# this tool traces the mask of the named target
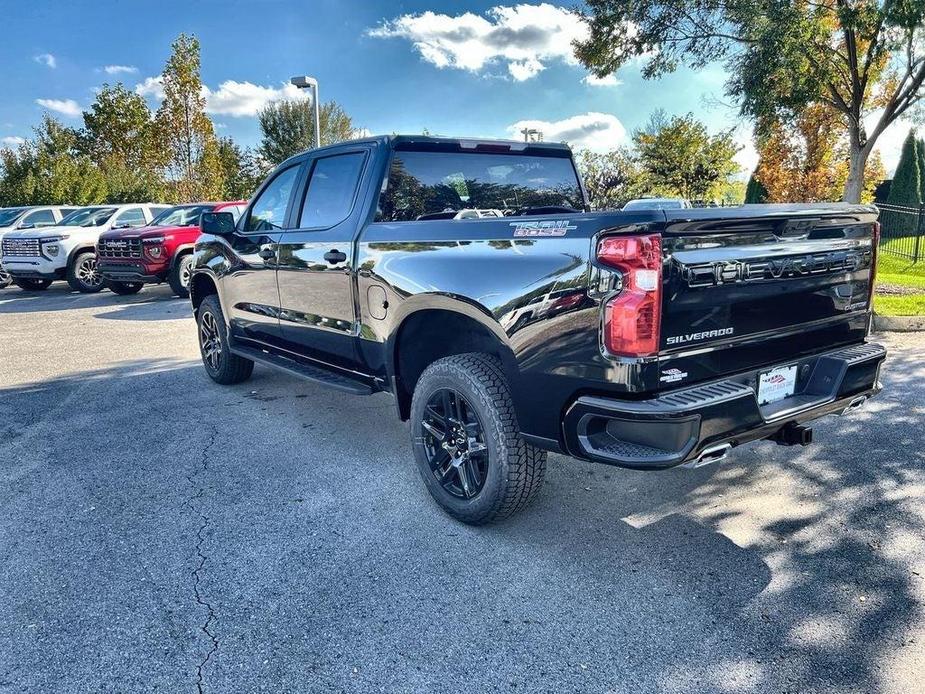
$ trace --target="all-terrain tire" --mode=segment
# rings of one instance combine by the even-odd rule
[[[137,294],[144,287],[144,283],[140,282],[108,282],[106,286],[113,292],[119,295],[124,296]]]
[[[198,337],[202,359],[207,373],[212,380],[223,385],[235,384],[247,380],[253,372],[254,362],[236,355],[230,351],[227,330],[220,303],[217,295],[210,295],[203,300],[197,312]]]
[[[520,432],[509,387],[499,360],[494,356],[482,353],[466,353],[441,359],[428,366],[418,381],[412,398],[411,415],[412,444],[418,469],[432,497],[450,515],[466,524],[479,525],[503,519],[519,511],[526,506],[541,488],[544,480],[547,452],[526,443]],[[480,423],[488,456],[488,464],[483,486],[473,498],[461,498],[447,491],[432,468],[424,441],[426,431],[423,424],[425,409],[435,394],[448,389],[461,395]]]
[[[52,280],[48,279],[39,279],[19,278],[17,279],[13,279],[13,283],[17,286],[26,291],[43,291],[48,289],[52,285]]]
[[[0,289],[6,288],[12,284],[12,277],[0,267]]]
[[[71,288],[82,293],[97,293],[103,289],[104,283],[97,266],[96,254],[92,251],[86,251],[76,254],[67,265],[66,279]]]
[[[190,252],[176,260],[168,276],[168,282],[174,294],[181,298],[188,298],[190,295],[190,284],[193,261],[193,256]]]

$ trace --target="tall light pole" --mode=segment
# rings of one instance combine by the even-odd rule
[[[296,87],[300,89],[304,89],[308,88],[312,89],[313,95],[314,131],[314,146],[317,148],[321,146],[320,113],[320,105],[318,81],[314,78],[309,76],[296,76],[291,78],[290,82]]]
[[[524,141],[528,143],[531,142],[543,142],[543,134],[540,130],[533,128],[529,128],[525,127],[520,131],[524,136]]]

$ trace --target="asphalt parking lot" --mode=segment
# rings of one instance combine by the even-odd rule
[[[892,349],[881,398],[850,418],[829,418],[816,427],[816,446],[784,449],[767,442],[739,450],[719,466],[662,473],[634,473],[552,456],[546,487],[529,510],[500,525],[475,529],[452,522],[432,504],[411,462],[406,426],[397,421],[388,395],[357,399],[257,367],[252,381],[226,389],[210,383],[200,366],[189,305],[157,287],[131,297],[77,295],[59,283],[46,293],[0,291],[0,692],[85,692],[897,692],[921,691],[925,657],[925,336],[878,336]]]

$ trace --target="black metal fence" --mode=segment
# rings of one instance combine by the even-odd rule
[[[916,262],[925,259],[925,211],[925,205],[916,207],[910,207],[887,204],[877,204],[880,211],[881,234],[880,251]]]

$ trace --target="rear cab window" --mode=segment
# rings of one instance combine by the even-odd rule
[[[402,150],[394,151],[385,185],[380,195],[376,221],[389,222],[421,221],[440,219],[467,219],[540,213],[551,208],[559,212],[583,211],[585,204],[577,173],[570,157],[559,155],[540,155],[517,152],[506,153]]]

